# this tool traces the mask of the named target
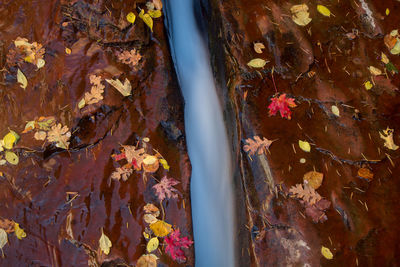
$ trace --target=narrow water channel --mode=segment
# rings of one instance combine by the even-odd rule
[[[235,220],[233,202],[233,191],[231,157],[220,102],[217,95],[210,64],[210,59],[207,47],[196,23],[194,8],[194,0],[167,0],[163,2],[166,7],[166,20],[171,50],[179,82],[185,101],[185,128],[189,155],[192,165],[191,188],[191,197],[195,252],[195,260],[196,266],[218,267],[225,266],[235,266],[234,245],[234,230]]]

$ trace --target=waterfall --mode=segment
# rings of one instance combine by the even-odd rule
[[[166,22],[173,60],[185,103],[185,127],[188,152],[192,166],[191,185],[191,198],[195,253],[195,266],[220,267],[228,267],[235,266],[234,244],[235,220],[233,203],[233,181],[230,150],[220,102],[217,94],[210,63],[210,59],[206,43],[202,37],[195,19],[194,2],[199,0],[164,0]]]

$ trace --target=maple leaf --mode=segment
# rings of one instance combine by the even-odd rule
[[[315,189],[310,186],[306,185],[303,186],[302,184],[295,184],[297,185],[291,187],[289,191],[294,197],[301,199],[307,203],[311,205],[315,204],[317,202],[323,198],[315,191]]]
[[[135,146],[131,146],[125,145],[127,146],[123,146],[123,147],[125,151],[124,153],[128,163],[131,163],[135,168],[135,170],[141,170],[142,168],[142,163],[144,159],[146,156],[144,148],[138,149],[135,148]]]
[[[133,170],[131,169],[118,167],[111,175],[112,180],[113,179],[118,180],[122,179],[123,181],[127,181],[130,176],[133,172]]]
[[[63,127],[60,123],[51,127],[50,131],[48,132],[48,136],[47,138],[49,142],[55,142],[57,147],[63,148],[64,149],[68,149],[69,143],[68,141],[71,135],[71,134],[67,126]]]
[[[292,107],[292,108],[297,106],[294,101],[294,98],[286,98],[286,94],[282,94],[278,97],[274,97],[271,99],[271,103],[268,107],[269,111],[269,116],[274,116],[279,111],[282,118],[286,118],[290,120],[291,118],[291,112],[290,107]]]
[[[247,144],[246,145],[245,144],[243,148],[245,152],[248,152],[249,156],[251,156],[257,153],[260,155],[264,153],[265,150],[263,149],[269,149],[270,145],[276,140],[269,140],[264,137],[263,137],[262,141],[261,138],[258,136],[254,136],[253,139],[249,138],[245,140]]]
[[[183,248],[188,248],[194,243],[187,237],[180,237],[180,233],[181,234],[179,229],[178,229],[171,232],[170,235],[165,238],[166,247],[165,248],[165,252],[169,254],[172,258],[173,260],[177,260],[181,262],[187,261],[186,260],[186,258],[182,249]]]
[[[156,194],[159,200],[162,201],[166,198],[177,198],[178,196],[179,195],[174,192],[178,192],[177,189],[176,189],[171,186],[177,185],[179,182],[172,178],[168,178],[165,176],[164,176],[159,183],[153,186],[153,187],[156,191]]]
[[[116,53],[116,54],[118,58],[122,63],[130,65],[132,67],[136,67],[141,59],[143,57],[134,49],[130,50],[132,51],[124,51],[121,53]]]

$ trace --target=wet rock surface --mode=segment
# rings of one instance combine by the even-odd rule
[[[377,266],[397,266],[400,260],[399,233],[399,211],[397,203],[400,196],[398,150],[388,149],[380,133],[388,127],[394,130],[394,143],[399,144],[398,91],[400,76],[388,70],[382,59],[382,51],[394,66],[400,66],[400,57],[390,53],[383,38],[399,26],[400,3],[396,1],[306,1],[312,21],[306,26],[299,26],[292,20],[291,7],[300,3],[293,1],[278,1],[238,0],[228,1],[212,0],[202,2],[202,12],[208,18],[209,42],[216,80],[220,87],[220,97],[225,109],[226,124],[231,139],[236,166],[235,182],[237,197],[239,266]],[[322,185],[316,191],[331,204],[328,209],[310,210],[289,192],[292,186],[303,183],[304,174],[313,170],[324,174]],[[273,97],[284,93],[294,99],[297,107],[291,109],[291,120],[277,116],[269,116],[269,106]],[[275,140],[266,152],[250,156],[243,149],[247,139],[255,136]],[[246,65],[253,58],[261,58],[268,61],[264,68],[256,69]],[[329,18],[317,12],[317,4],[325,5],[332,13]],[[321,246],[329,248],[334,258],[328,261],[321,253]],[[311,152],[304,152],[298,144],[299,139],[311,144]],[[327,218],[315,223],[311,217],[324,210]],[[266,48],[258,55],[252,47],[257,42],[263,43]],[[379,68],[384,74],[375,76],[369,69],[370,65]],[[332,106],[337,106],[340,117],[334,114]],[[365,89],[367,80],[374,86],[369,90]]]
[[[146,253],[146,241],[143,234],[147,225],[143,219],[145,203],[152,203],[165,212],[165,220],[184,235],[192,239],[189,187],[190,165],[185,145],[183,118],[183,102],[174,72],[163,24],[163,18],[154,19],[153,33],[138,17],[134,25],[126,21],[126,15],[130,12],[137,14],[146,7],[146,1],[0,1],[1,67],[0,108],[1,132],[2,137],[11,129],[21,134],[21,139],[12,149],[19,157],[19,164],[15,166],[8,164],[1,166],[0,189],[1,220],[6,218],[17,221],[28,236],[22,240],[10,236],[8,245],[3,248],[5,257],[0,260],[2,266],[133,266],[141,255]],[[135,170],[127,181],[110,179],[112,172],[122,165],[112,159],[112,154],[119,154],[120,145],[144,145],[148,154],[160,153],[170,166],[169,171],[161,167],[154,174]],[[71,133],[68,150],[34,139],[34,132],[22,133],[27,121],[37,120],[41,116],[54,116],[57,122],[68,127]],[[15,66],[9,66],[6,60],[7,54],[17,36],[42,44],[46,51],[44,55],[45,66],[38,70],[27,62],[21,62]],[[180,182],[176,187],[180,193],[177,199],[164,200],[161,205],[152,187],[164,176],[172,177]],[[100,76],[105,87],[103,100],[98,103],[79,109],[78,104],[91,87],[89,77],[93,74]],[[121,63],[115,53],[135,49],[143,56],[137,68]],[[103,80],[112,78],[129,79],[133,88],[131,96],[124,97],[113,87]],[[100,252],[99,243],[102,229],[111,241],[112,247],[109,255]],[[159,258],[159,266],[182,266],[164,252],[154,252]],[[18,67],[25,75],[29,84],[24,91],[15,80]],[[184,249],[187,260],[184,265],[193,265],[193,249]],[[71,50],[70,54],[66,53],[66,48]]]

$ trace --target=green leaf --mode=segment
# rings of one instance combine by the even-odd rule
[[[385,65],[386,69],[390,72],[399,73],[399,71],[396,67],[392,62],[390,62]]]
[[[255,68],[262,68],[266,65],[267,61],[259,58],[256,58],[251,60],[246,64],[249,66]]]

